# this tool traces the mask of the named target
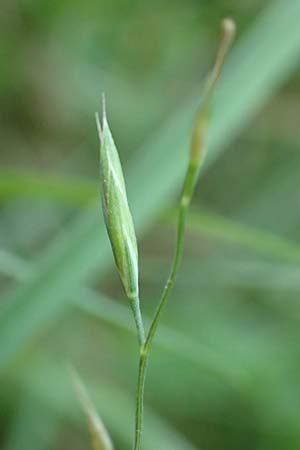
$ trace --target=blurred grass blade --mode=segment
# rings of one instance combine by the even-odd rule
[[[237,383],[247,375],[243,367],[238,369],[226,365],[221,354],[213,349],[198,342],[171,327],[162,324],[160,328],[160,332],[158,337],[154,344],[160,348],[176,356],[199,366],[203,369],[215,374],[219,377],[227,379],[231,385]],[[131,320],[128,307],[113,300],[89,288],[81,287],[72,295],[72,302],[69,302],[69,306],[73,306],[88,315],[106,322],[130,333],[135,337],[136,333]],[[28,274],[34,270],[33,265],[24,261],[17,257],[18,262],[22,261],[23,272],[20,272],[18,265],[15,271],[12,266],[9,275],[19,281],[24,281],[28,280]],[[150,326],[150,318],[144,315],[145,325]],[[15,258],[11,255],[11,259]]]
[[[259,108],[264,104],[277,88],[290,74],[292,70],[298,66],[299,62],[300,35],[299,30],[300,0],[276,0],[269,3],[269,7],[257,17],[252,27],[234,47],[234,51],[230,53],[231,64],[227,64],[224,71],[224,81],[220,82],[220,86],[217,98],[215,116],[210,135],[212,145],[215,151],[211,152],[208,158],[210,164],[224,148],[224,144],[230,142],[232,138]],[[233,66],[237,70],[232,70]]]
[[[18,376],[17,383],[32,392],[42,401],[49,411],[55,413],[63,419],[66,418],[73,421],[77,428],[80,423],[78,416],[74,414],[74,394],[70,387],[69,378],[65,370],[53,361],[45,360],[41,355],[37,354],[34,365],[28,365],[26,369],[21,373],[15,375]],[[86,383],[89,390],[92,394],[95,405],[99,406],[105,404],[105,421],[120,443],[120,448],[130,448],[132,441],[132,394],[121,388],[117,385],[109,382],[104,379],[102,379],[96,383],[90,380]],[[145,431],[143,450],[152,450],[156,449],[173,450],[196,450],[196,447],[176,428],[164,420],[152,410],[147,409],[146,412],[148,425]]]
[[[34,273],[33,265],[25,261],[21,258],[5,250],[0,249],[0,273],[5,275],[9,277],[12,277],[20,281],[28,281],[29,277]]]
[[[15,412],[12,425],[5,437],[5,443],[1,442],[1,450],[18,450],[22,449],[39,450],[47,450],[54,447],[54,443],[61,430],[61,424],[59,421],[57,416],[47,409],[41,401],[30,394],[19,395],[19,402]]]
[[[228,219],[217,214],[200,212],[192,208],[189,215],[189,219],[187,229],[193,232],[202,233],[206,236],[219,239],[223,242],[228,242],[250,250],[253,252],[280,262],[300,263],[300,247],[298,243],[289,240],[271,232],[266,231],[242,224],[237,221]],[[175,217],[175,211],[170,215]]]
[[[300,209],[291,206],[298,203],[299,181],[299,168],[300,162],[298,144],[295,144],[294,157],[290,157],[286,160],[281,160],[279,165],[271,170],[266,175],[258,187],[253,189],[251,197],[242,206],[238,212],[237,216],[239,220],[260,228],[272,227],[272,232],[291,235],[291,232],[299,230]],[[286,146],[282,143],[282,150]],[[297,231],[294,235],[298,235]]]
[[[72,378],[78,397],[87,417],[90,432],[91,436],[92,446],[92,450],[114,450],[112,442],[108,432],[103,422],[99,416],[89,397],[85,387],[83,383],[76,372],[72,369]]]
[[[87,203],[93,199],[97,198],[99,189],[96,183],[87,179],[81,178],[67,178],[55,174],[35,172],[20,170],[1,169],[0,172],[0,201],[10,201],[14,199],[24,198],[47,199],[54,200],[68,204],[81,205]]]
[[[266,256],[275,258],[279,261],[296,262],[300,262],[300,255],[297,243],[288,240],[274,233],[262,230],[256,227],[246,225],[211,212],[201,212],[192,207],[189,213],[189,219],[187,225],[188,230],[194,232],[204,234],[205,236],[215,238],[248,248],[253,251]],[[39,197],[48,198],[54,200],[70,202],[87,202],[98,195],[97,182],[79,186],[76,180],[63,178],[59,186],[60,196],[53,195],[52,190],[48,190],[50,182],[51,186],[57,183],[57,179],[47,175],[47,180],[39,174],[31,174],[15,171],[14,173],[16,178],[21,178],[21,184],[15,187],[15,197],[19,199],[24,195],[30,199]],[[0,252],[0,272],[18,279],[28,278],[26,271],[30,270],[28,262],[24,262],[21,258],[2,249]],[[161,218],[162,223],[169,222],[173,223],[177,213],[177,209],[169,209]],[[35,191],[34,189],[24,193],[23,186],[32,183],[32,177],[34,177],[33,185],[42,187],[42,191]],[[246,207],[244,213],[247,209],[247,218],[254,217],[257,213],[257,205],[252,204],[252,208]],[[274,189],[272,186],[272,193],[268,191],[269,197],[267,201],[260,201],[261,209],[263,209],[262,205],[270,205],[272,197],[278,198],[278,195],[274,195]],[[78,196],[70,198],[69,194],[73,189],[76,184],[78,191]],[[0,198],[5,195],[5,188],[2,192],[2,171],[0,174]],[[283,177],[281,173],[279,178],[276,183],[270,183],[283,189],[279,182]],[[15,181],[10,182],[8,177],[7,181],[12,189]],[[290,178],[291,168],[290,166],[286,177]],[[293,169],[297,170],[297,166],[293,165]]]
[[[0,372],[3,372],[37,334],[46,330],[64,310],[67,301],[83,281],[97,274],[102,274],[112,264],[110,252],[106,241],[104,229],[99,218],[98,202],[94,202],[45,250],[38,262],[36,271],[30,282],[24,287],[14,289],[4,302],[11,305],[0,315]],[[215,97],[216,109],[213,117],[210,138],[210,155],[214,158],[232,140],[245,124],[299,63],[300,55],[300,39],[299,26],[300,0],[281,0],[272,3],[255,23],[245,37],[240,39],[238,44],[231,54]],[[195,111],[199,103],[198,91],[190,102],[181,107],[175,115],[136,155],[135,159],[125,171],[136,225],[139,232],[151,223],[170,199],[173,193],[178,187],[178,179],[183,173],[185,167],[188,144]],[[157,182],[152,181],[155,173]]]

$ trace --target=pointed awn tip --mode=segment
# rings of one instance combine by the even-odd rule
[[[98,133],[100,141],[100,143],[102,142],[103,134],[103,123],[107,120],[106,117],[106,104],[105,93],[103,92],[101,97],[102,109],[102,126],[101,124],[100,115],[99,117],[99,112],[95,112],[95,117]]]
[[[102,131],[101,124],[99,114],[98,112],[95,112],[95,117],[97,129],[100,141],[101,144],[102,141],[103,134]]]
[[[103,120],[106,120],[106,101],[105,94],[103,91],[102,96],[102,112]]]

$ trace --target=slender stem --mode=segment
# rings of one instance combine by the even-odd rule
[[[143,419],[143,405],[144,389],[147,365],[151,345],[162,313],[166,305],[175,281],[179,267],[183,251],[186,220],[188,209],[194,190],[199,170],[204,157],[205,144],[207,132],[208,119],[208,115],[211,97],[215,84],[221,72],[222,67],[233,38],[235,30],[235,24],[229,19],[225,19],[222,23],[222,35],[220,44],[212,71],[209,77],[203,98],[203,102],[197,114],[191,143],[190,156],[190,160],[185,179],[179,209],[176,243],[175,251],[168,280],[165,286],[158,306],[146,337],[144,337],[144,331],[142,325],[142,320],[140,316],[139,303],[132,303],[132,307],[138,331],[140,346],[140,352],[138,382],[137,393],[134,450],[140,450]]]
[[[148,352],[144,345],[141,345],[140,350],[139,368],[138,379],[137,391],[136,404],[135,427],[135,433],[134,450],[139,450],[141,445],[143,422],[144,397],[144,390],[146,375],[147,366],[148,358]]]
[[[187,212],[197,178],[199,167],[191,161],[187,173],[185,180],[179,208],[176,243],[175,251],[171,268],[167,283],[166,284],[159,304],[145,340],[140,347],[140,354],[138,380],[136,407],[135,432],[134,450],[140,450],[143,420],[143,401],[147,364],[152,341],[154,337],[161,315],[170,295],[179,267],[183,250],[185,228]]]
[[[139,367],[137,387],[136,405],[135,422],[135,433],[134,450],[138,450],[140,448],[141,442],[143,422],[144,394],[144,388],[146,375],[147,359],[147,353],[144,348],[145,340],[145,335],[143,322],[141,313],[140,306],[139,298],[132,298],[130,302],[136,326],[139,344]]]
[[[197,178],[199,167],[191,161],[187,172],[185,180],[179,208],[176,243],[175,251],[171,267],[170,273],[161,298],[148,332],[145,343],[145,350],[148,355],[160,318],[170,296],[178,271],[183,251],[186,220],[189,205],[193,193]]]
[[[133,298],[131,299],[130,300],[130,304],[133,314],[136,326],[139,344],[141,348],[145,341],[145,335],[143,322],[141,313],[140,306],[139,298]]]

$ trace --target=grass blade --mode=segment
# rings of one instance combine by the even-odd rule
[[[159,335],[154,345],[178,357],[197,365],[206,370],[228,381],[231,385],[237,383],[247,375],[244,369],[237,370],[226,366],[221,355],[213,349],[195,341],[174,329],[165,325],[161,325]],[[128,307],[124,304],[120,304],[105,296],[89,288],[80,287],[72,297],[72,300],[68,303],[69,307],[73,307],[77,308],[82,312],[90,316],[101,320],[128,332],[136,338],[135,329],[131,323],[131,316]],[[34,268],[32,264],[26,262],[20,258],[15,257],[11,255],[10,260],[16,259],[18,263],[15,270],[12,265],[9,275],[18,281],[23,282],[29,279],[29,275],[33,272]],[[151,319],[144,315],[145,323],[148,327]],[[20,264],[22,264],[23,271],[20,271]]]
[[[22,198],[49,199],[68,204],[81,205],[86,203],[96,198],[99,193],[99,187],[95,182],[80,178],[65,179],[67,178],[54,174],[25,171],[26,170],[6,170],[2,169],[0,172],[0,201],[7,201]]]
[[[74,412],[74,395],[70,386],[67,370],[63,367],[58,365],[52,360],[50,365],[38,354],[34,365],[28,366],[28,371],[24,371],[21,378],[17,380],[18,383],[42,401],[47,409],[55,414],[59,417],[63,416],[72,420],[73,423],[77,428],[80,423],[80,418]],[[132,440],[132,401],[131,397],[127,392],[116,385],[102,380],[96,384],[89,379],[87,385],[89,390],[92,394],[95,404],[98,406],[106,404],[104,421],[109,425],[114,437],[118,438],[123,445],[119,448],[129,448]],[[144,450],[151,450],[161,448],[165,450],[196,450],[195,446],[173,426],[172,426],[153,411],[148,409],[146,412],[147,416],[148,427],[145,431]]]
[[[72,377],[75,388],[80,402],[85,412],[88,422],[91,437],[92,445],[92,450],[113,450],[114,448],[111,439],[105,426],[102,420],[99,416],[89,397],[86,389],[78,375],[73,369],[72,372]]]

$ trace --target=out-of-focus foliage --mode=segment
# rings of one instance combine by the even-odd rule
[[[129,198],[139,238],[142,306],[144,315],[151,316],[167,274],[175,236],[174,209],[187,159],[189,136],[205,73],[210,65],[218,37],[219,19],[230,15],[237,21],[237,41],[216,95],[210,138],[210,159],[201,178],[190,217],[183,266],[152,353],[147,386],[144,449],[281,450],[300,448],[299,274],[300,248],[299,171],[300,167],[299,138],[300,0],[153,1],[103,0],[97,2],[67,1],[2,0],[0,11],[0,131],[1,135],[0,208],[0,378],[0,441],[2,450],[83,450],[89,447],[88,431],[68,374],[67,364],[70,360],[79,370],[108,428],[117,449],[130,449],[132,441],[137,360],[134,326],[115,271],[100,211],[97,132],[93,118],[105,90],[110,121],[125,172]]]

